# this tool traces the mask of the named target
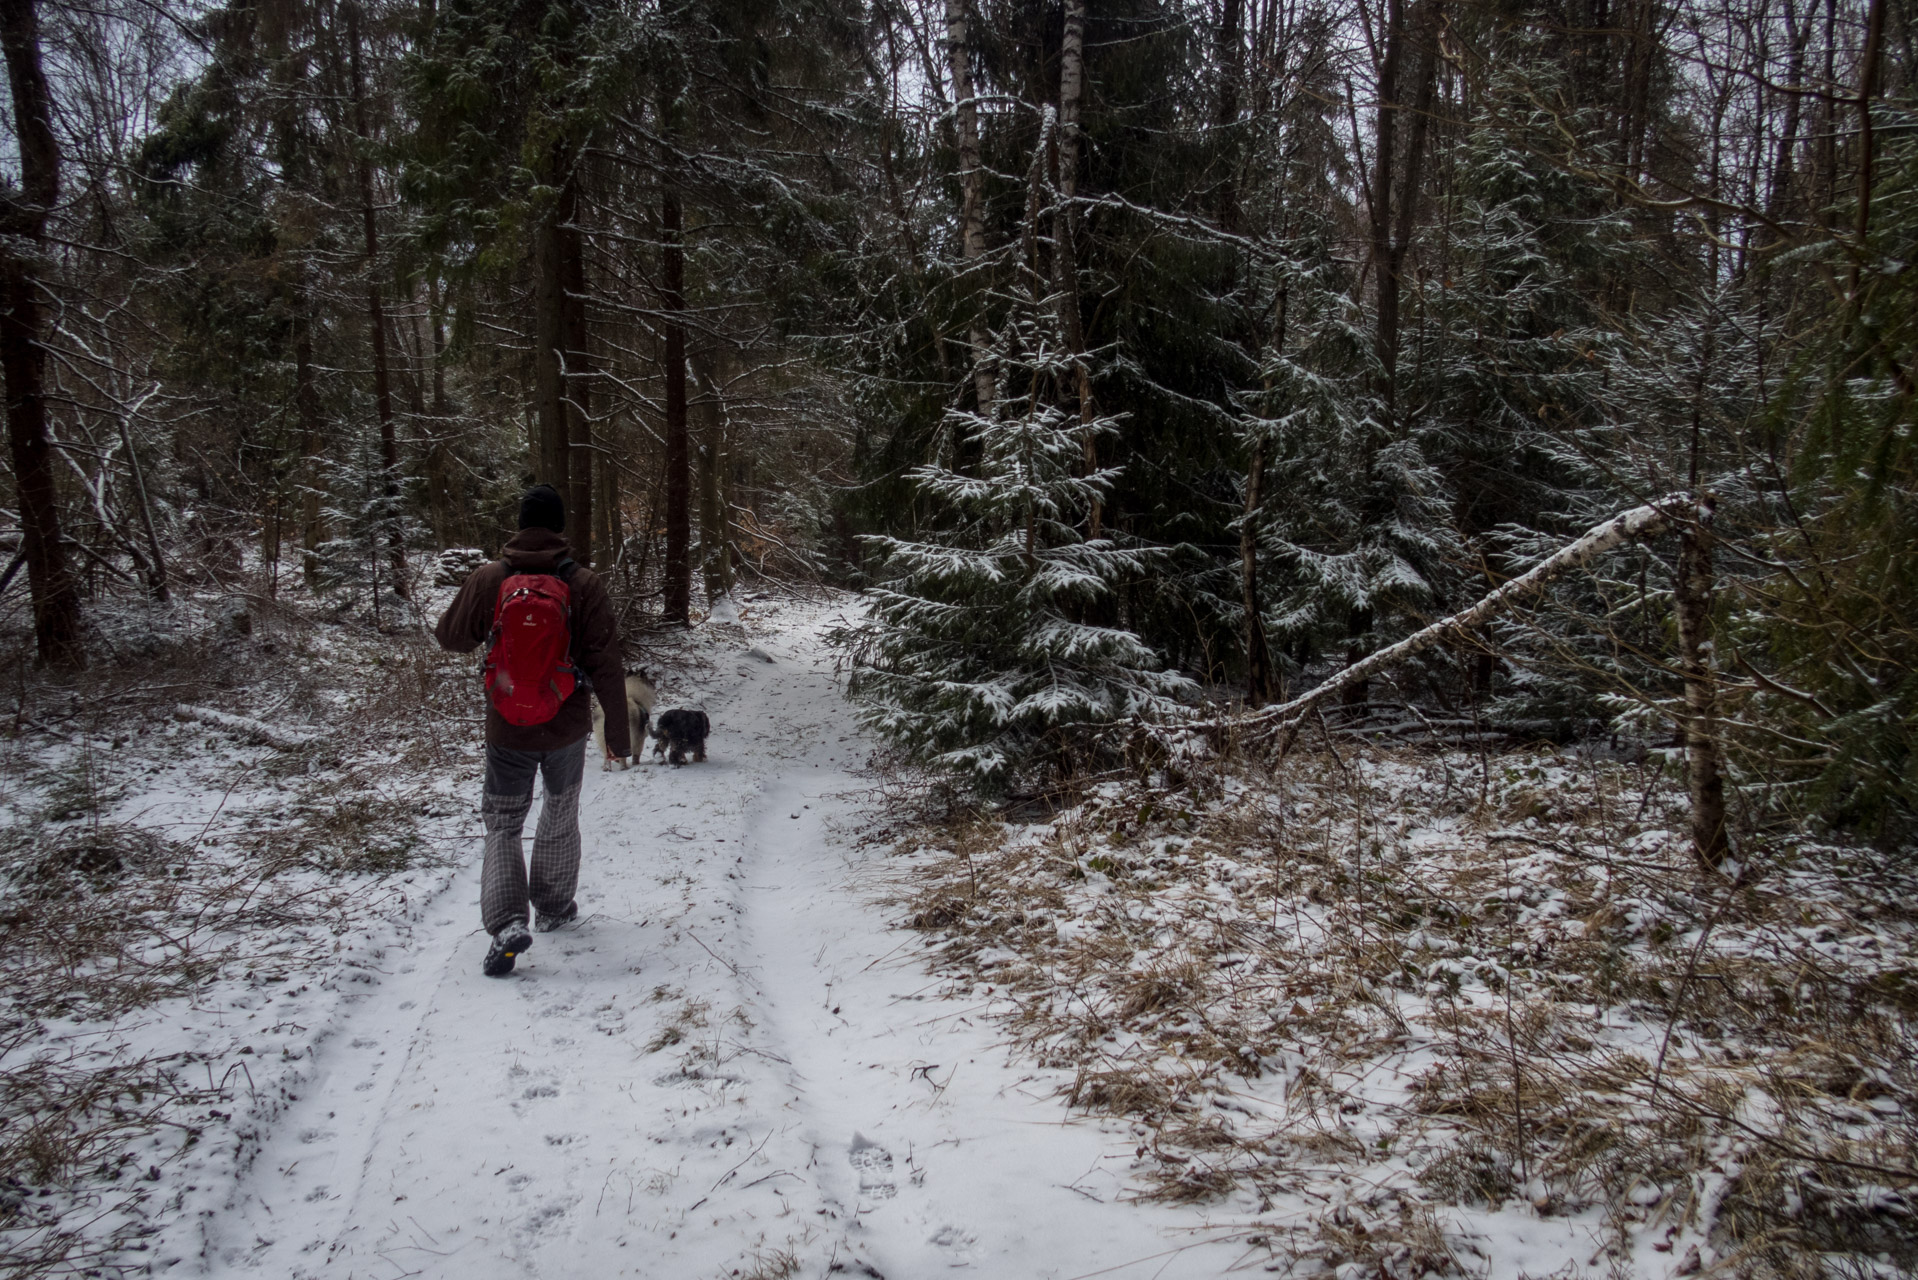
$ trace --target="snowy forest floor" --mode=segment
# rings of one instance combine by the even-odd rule
[[[1918,876],[1907,859],[1787,839],[1749,841],[1740,876],[1704,871],[1689,854],[1684,794],[1656,751],[1633,765],[1552,747],[1484,753],[1389,748],[1347,739],[1270,766],[1214,763],[1175,770],[1177,786],[1110,782],[1039,826],[980,821],[914,833],[899,849],[923,868],[908,923],[942,940],[934,965],[959,991],[972,990],[1032,1061],[1074,1074],[1066,1096],[1077,1112],[1135,1121],[1138,1195],[1237,1207],[1247,1236],[1295,1274],[1426,1276],[1910,1275],[1918,1259],[1918,912]]]
[[[70,687],[20,673],[1,754],[0,1271],[10,1274],[539,1277],[926,1276],[957,1265],[1004,1277],[1314,1275],[1648,1276],[1814,1271],[1822,1258],[1860,1276],[1913,1266],[1915,883],[1875,854],[1800,843],[1748,849],[1743,883],[1703,875],[1683,857],[1679,797],[1657,767],[1547,750],[1437,753],[1354,744],[1295,756],[1277,775],[1227,762],[1098,788],[1038,821],[928,819],[915,789],[870,765],[820,636],[850,600],[768,595],[634,659],[662,671],[662,705],[705,705],[715,722],[709,763],[587,775],[580,923],[537,940],[512,979],[482,979],[477,914],[478,711],[471,660],[309,610],[218,595],[110,620],[111,657]]]

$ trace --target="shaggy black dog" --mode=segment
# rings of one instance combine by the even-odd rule
[[[694,762],[705,762],[705,743],[710,730],[710,721],[704,711],[693,709],[673,709],[657,715],[652,733],[655,757],[667,752],[670,763],[676,766],[685,763],[685,753],[690,749]]]

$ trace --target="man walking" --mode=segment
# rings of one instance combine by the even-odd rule
[[[585,742],[591,727],[590,698],[597,695],[605,712],[606,753],[611,758],[631,755],[622,655],[616,618],[600,578],[567,557],[563,499],[550,485],[538,485],[523,496],[516,534],[504,546],[502,560],[474,570],[435,629],[436,639],[444,649],[466,653],[487,642],[486,766],[482,804],[485,838],[481,894],[482,924],[492,940],[482,968],[486,976],[505,976],[532,941],[527,926],[529,902],[535,914],[534,927],[545,933],[577,917],[576,890],[581,852],[577,807],[584,773]],[[533,841],[530,874],[522,855],[521,836],[536,773],[544,778],[544,802]]]

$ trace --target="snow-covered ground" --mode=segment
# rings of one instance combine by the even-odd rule
[[[881,1275],[897,1280],[963,1267],[1002,1277],[1218,1275],[1243,1254],[1232,1214],[1124,1202],[1134,1140],[1118,1126],[1070,1118],[1056,1094],[1065,1074],[1017,1065],[974,1006],[946,997],[920,963],[918,935],[893,930],[885,902],[897,893],[884,842],[866,838],[890,822],[859,770],[870,748],[853,729],[820,634],[834,606],[761,603],[695,685],[668,677],[661,705],[703,702],[715,726],[707,764],[589,773],[581,810],[586,845],[578,925],[537,939],[508,980],[479,975],[476,817],[455,873],[408,936],[388,942],[357,999],[341,1007],[246,1172],[153,1247],[182,1273],[317,1277],[762,1276]]]
[[[925,1276],[961,1266],[990,1277],[1191,1277],[1270,1269],[1296,1277],[1654,1277],[1740,1271],[1759,1248],[1907,1275],[1915,1088],[1909,1060],[1910,874],[1860,850],[1777,851],[1749,886],[1688,870],[1659,772],[1544,751],[1468,758],[1416,752],[1293,760],[1281,775],[1201,762],[1180,782],[1110,782],[1044,821],[937,824],[878,785],[824,638],[851,600],[764,596],[646,653],[667,705],[704,705],[715,726],[706,764],[587,773],[580,921],[536,940],[510,979],[480,976],[477,692],[472,663],[356,624],[261,608],[252,630],[208,640],[183,604],[165,619],[179,653],[120,671],[91,711],[54,686],[21,697],[21,732],[0,741],[0,920],[15,969],[0,996],[0,1273],[348,1278]]]

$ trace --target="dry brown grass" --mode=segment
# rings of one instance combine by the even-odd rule
[[[102,1265],[127,1238],[121,1223],[153,1185],[127,1164],[129,1149],[173,1128],[172,1152],[198,1137],[192,1118],[229,1104],[235,1080],[219,1064],[114,1052],[116,1023],[162,1001],[193,997],[222,976],[290,983],[326,960],[339,933],[395,907],[405,895],[405,877],[443,856],[421,833],[422,819],[444,811],[436,781],[478,711],[465,671],[417,636],[379,637],[322,625],[299,611],[254,600],[254,627],[244,636],[212,620],[195,630],[190,600],[150,635],[131,624],[104,636],[112,652],[78,684],[38,671],[12,680],[0,718],[0,799],[13,817],[0,831],[0,949],[9,964],[0,1007],[0,1269],[9,1276],[73,1273]],[[170,710],[187,701],[306,733],[312,745],[298,751],[269,751],[205,725],[177,725]],[[200,787],[200,813],[174,826],[149,825],[156,774],[174,797]],[[66,1043],[98,1043],[99,1053],[64,1050],[42,1030],[57,1020]]]
[[[1237,1186],[1270,1200],[1310,1184],[1309,1167],[1390,1190],[1389,1202],[1313,1211],[1311,1232],[1270,1232],[1274,1254],[1356,1264],[1362,1276],[1470,1272],[1478,1266],[1438,1225],[1434,1207],[1522,1203],[1543,1217],[1598,1209],[1618,1268],[1636,1239],[1709,1241],[1727,1275],[1810,1275],[1802,1253],[1918,1265],[1918,1044],[1911,1021],[1918,984],[1918,876],[1872,852],[1757,841],[1746,850],[1755,872],[1739,884],[1699,871],[1669,832],[1683,831],[1680,797],[1652,766],[1612,764],[1540,750],[1451,756],[1352,746],[1289,759],[1279,782],[1238,765],[1185,766],[1177,785],[1104,787],[1040,826],[1007,826],[978,818],[910,830],[900,852],[940,851],[931,868],[918,858],[903,920],[940,938],[935,961],[961,985],[990,987],[1020,1045],[1039,1062],[1071,1071],[1068,1104],[1142,1125],[1140,1191],[1175,1200],[1216,1197]]]

